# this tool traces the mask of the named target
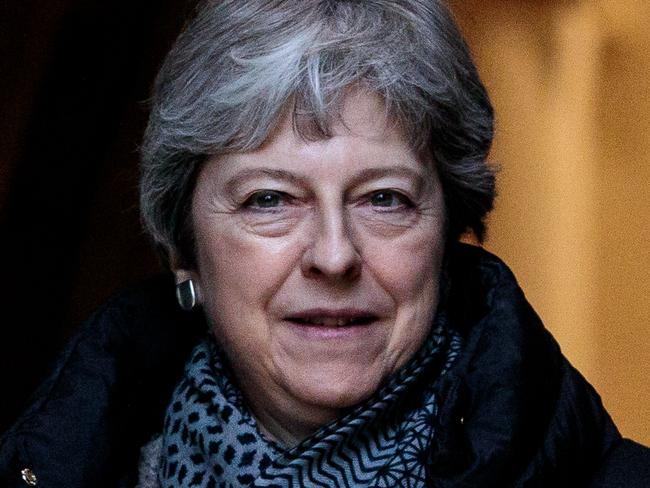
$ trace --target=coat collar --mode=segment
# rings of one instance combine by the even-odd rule
[[[441,433],[432,471],[436,486],[448,487],[559,486],[584,486],[595,468],[600,465],[606,451],[621,438],[596,392],[562,355],[559,347],[525,298],[512,273],[502,261],[482,249],[459,244],[450,251],[448,305],[452,322],[457,325],[466,339],[465,350],[450,374],[442,379],[440,387],[445,401],[441,410]]]

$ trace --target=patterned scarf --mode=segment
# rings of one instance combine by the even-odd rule
[[[157,473],[158,483],[165,488],[200,487],[365,487],[426,486],[427,470],[431,443],[434,435],[438,404],[433,387],[436,378],[449,368],[461,349],[461,338],[447,329],[443,314],[439,314],[432,332],[420,351],[369,399],[340,418],[326,425],[295,447],[287,449],[261,436],[255,419],[247,407],[221,352],[213,339],[207,338],[196,347],[186,367],[185,376],[176,388],[166,414]]]

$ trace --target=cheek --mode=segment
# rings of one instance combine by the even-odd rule
[[[431,300],[431,294],[437,290],[438,281],[444,246],[444,237],[440,226],[436,225],[418,232],[390,242],[372,242],[367,245],[366,260],[375,277],[399,304],[423,297]]]
[[[295,264],[295,245],[288,239],[263,239],[246,233],[237,226],[227,222],[215,222],[207,230],[197,236],[198,262],[202,299],[208,312],[214,310],[217,316],[225,318],[233,314],[249,316],[260,312]]]
[[[427,336],[438,302],[439,277],[444,245],[442,233],[435,229],[416,235],[412,235],[394,242],[389,247],[373,247],[368,259],[374,277],[379,284],[392,299],[395,307],[395,317],[385,345],[385,362],[390,372],[397,370],[417,351]]]

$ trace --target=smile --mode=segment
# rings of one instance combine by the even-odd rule
[[[368,325],[378,319],[377,315],[367,311],[355,310],[308,310],[289,315],[284,319],[295,324],[305,326],[316,326],[333,328],[344,327]]]
[[[315,317],[307,319],[303,318],[289,318],[290,321],[303,325],[312,325],[330,327],[341,327],[359,325],[366,325],[375,320],[377,317],[367,316],[362,317],[352,318],[319,317]]]

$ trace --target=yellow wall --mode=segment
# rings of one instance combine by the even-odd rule
[[[491,159],[501,165],[498,202],[490,221],[490,232],[486,246],[510,264],[530,300],[567,355],[599,391],[622,433],[650,445],[650,295],[650,1],[638,0],[535,1],[531,0],[456,0],[451,3],[471,47],[497,112],[497,135]]]

